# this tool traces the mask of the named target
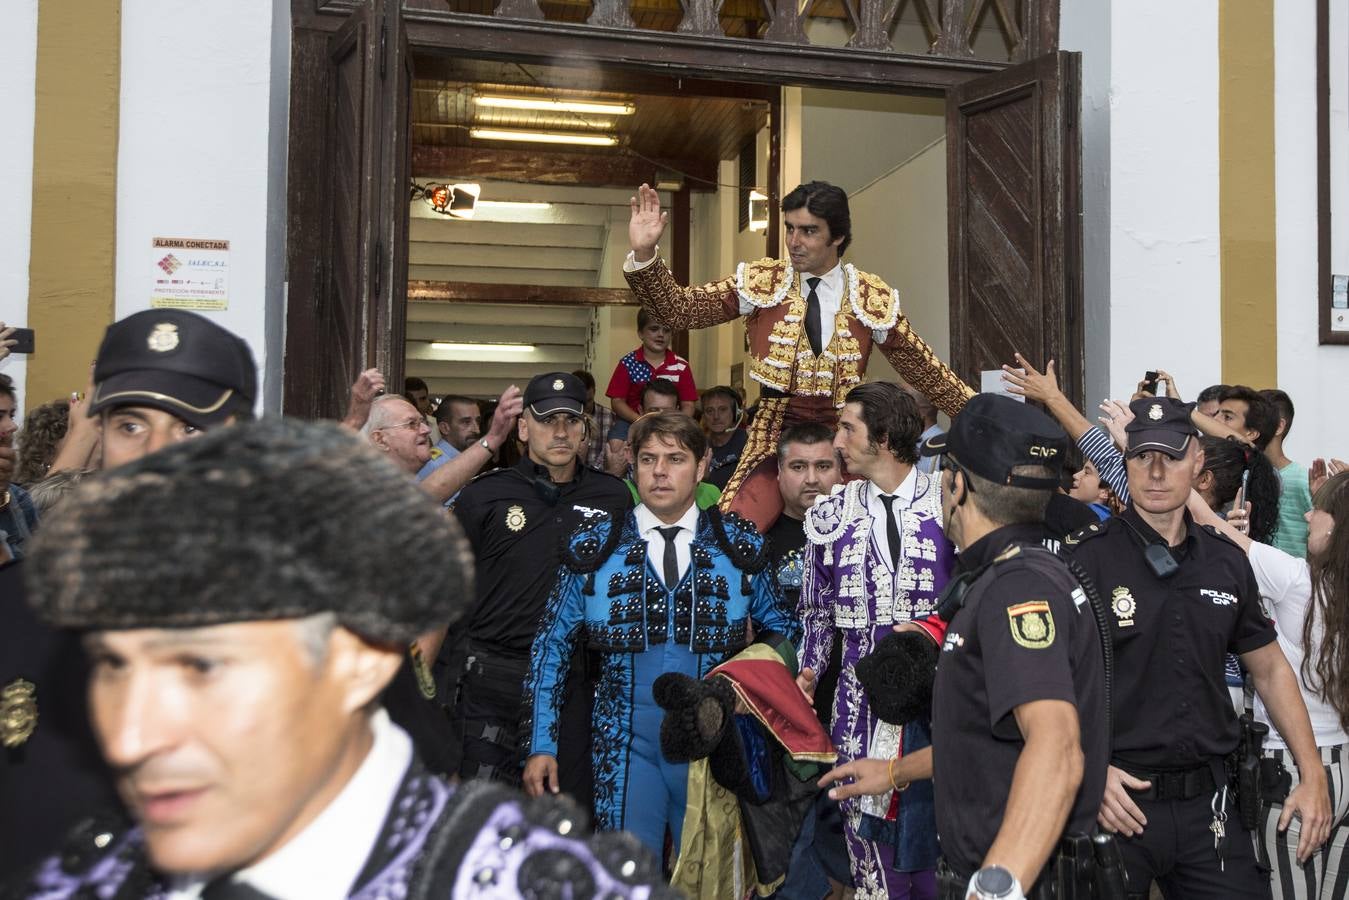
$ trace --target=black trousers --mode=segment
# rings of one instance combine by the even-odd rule
[[[467,664],[459,685],[454,721],[457,729],[463,736],[463,751],[459,769],[461,779],[486,778],[519,786],[524,761],[519,730],[523,709],[523,689],[529,667],[529,659],[470,653],[473,662]],[[591,712],[594,690],[584,649],[575,654],[564,692],[559,722],[558,749],[559,788],[588,811],[593,803],[593,785],[591,743]]]
[[[1229,797],[1225,824],[1226,838],[1221,863],[1214,846],[1212,796],[1206,793],[1190,799],[1166,801],[1134,798],[1148,822],[1142,834],[1134,837],[1117,837],[1126,872],[1129,896],[1145,898],[1154,879],[1167,900],[1267,900],[1271,897],[1268,874],[1257,867],[1251,832],[1241,825],[1234,798]]]

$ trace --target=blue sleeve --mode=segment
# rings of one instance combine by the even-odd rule
[[[1126,469],[1123,455],[1111,438],[1102,428],[1095,425],[1078,438],[1078,444],[1083,453],[1096,467],[1102,480],[1113,489],[1117,498],[1126,506],[1130,501]]]
[[[583,576],[563,566],[547,603],[540,627],[532,645],[530,671],[525,685],[524,718],[520,732],[525,755],[540,754],[557,755],[558,721],[571,660],[584,620]]]
[[[752,595],[751,617],[756,624],[757,628],[778,631],[787,637],[794,646],[798,644],[800,636],[800,624],[792,611],[788,609],[771,565],[767,565],[751,579]]]

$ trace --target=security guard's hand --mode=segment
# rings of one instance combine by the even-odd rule
[[[801,669],[796,678],[796,683],[808,700],[813,706],[816,683],[816,677],[813,669],[806,667]]]
[[[1331,824],[1331,812],[1324,770],[1320,770],[1312,781],[1304,781],[1292,790],[1284,802],[1277,829],[1282,833],[1287,830],[1295,814],[1300,818],[1300,832],[1297,845],[1297,860],[1303,864],[1328,840]]]
[[[864,795],[877,795],[889,792],[893,789],[889,772],[890,763],[886,760],[866,758],[861,758],[836,767],[823,775],[818,781],[819,787],[830,787],[828,793],[829,799],[838,801]],[[851,783],[843,784],[846,779],[852,779]]]
[[[1141,834],[1147,823],[1146,818],[1126,789],[1144,790],[1151,787],[1151,782],[1137,779],[1117,767],[1109,766],[1107,774],[1107,780],[1103,800],[1098,816],[1098,821],[1106,830],[1129,836]]]
[[[559,793],[558,772],[557,760],[554,756],[547,754],[535,754],[528,759],[523,775],[523,787],[529,797],[541,797],[546,791],[555,794]]]

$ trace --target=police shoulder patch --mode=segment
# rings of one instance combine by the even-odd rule
[[[1016,644],[1029,649],[1045,649],[1052,645],[1055,638],[1055,627],[1049,602],[1040,600],[1019,602],[1007,608],[1011,634]]]
[[[1063,542],[1066,545],[1076,545],[1090,539],[1105,535],[1109,530],[1107,523],[1093,523],[1066,536]]]

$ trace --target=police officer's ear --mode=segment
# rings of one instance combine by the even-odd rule
[[[517,426],[517,436],[520,443],[528,444],[528,433],[527,420],[529,416],[528,411],[524,411],[518,418],[516,422]]]

